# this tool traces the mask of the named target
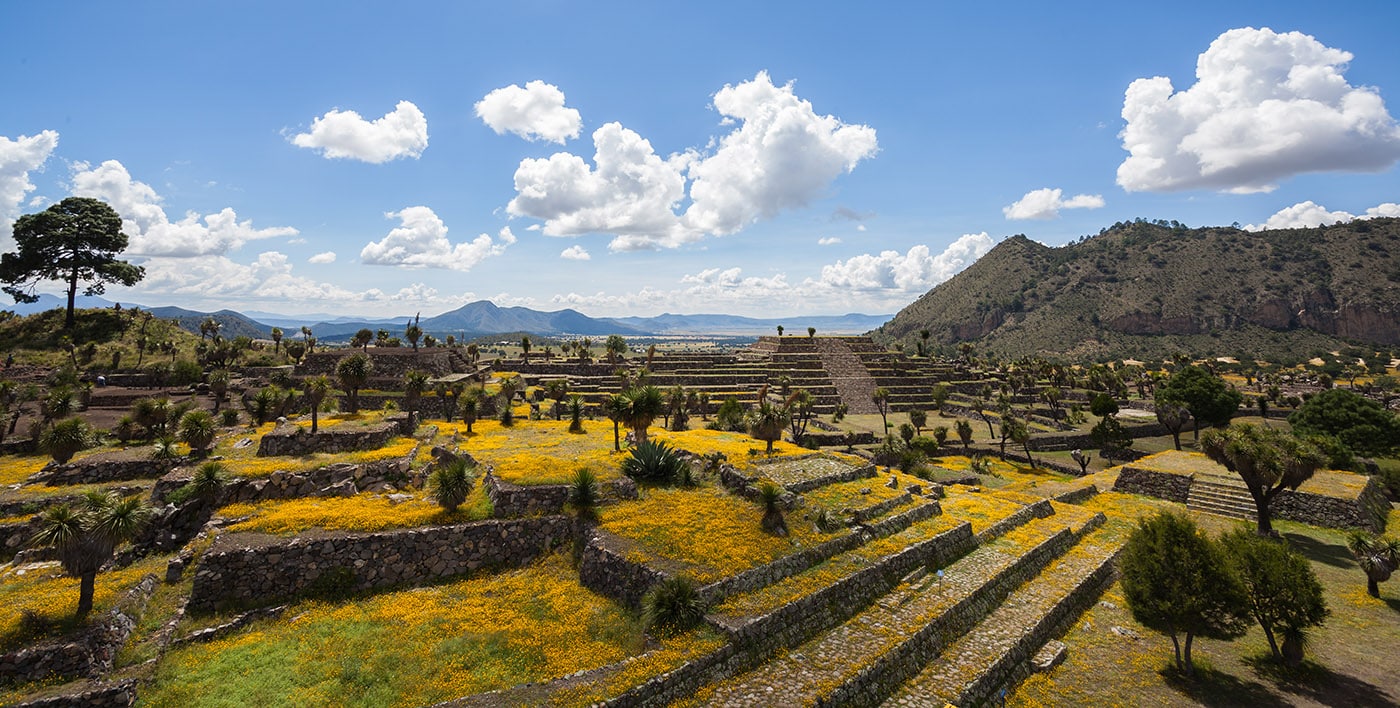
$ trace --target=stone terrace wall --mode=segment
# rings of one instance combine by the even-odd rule
[[[100,454],[58,465],[51,463],[29,478],[29,483],[59,486],[159,478],[169,471],[173,463],[150,459],[116,459]]]
[[[1315,525],[1334,528],[1363,527],[1378,533],[1384,531],[1390,506],[1376,477],[1372,477],[1357,499],[1345,499],[1284,489],[1270,504],[1270,508],[1276,518],[1298,521]]]
[[[157,583],[155,575],[147,575],[122,597],[113,609],[74,638],[61,639],[9,652],[0,656],[0,680],[17,683],[41,680],[55,676],[68,678],[95,677],[110,672],[117,652],[130,635]]]
[[[1193,479],[1191,476],[1157,472],[1129,465],[1123,467],[1113,487],[1114,491],[1134,493],[1186,504]]]
[[[417,485],[408,457],[360,464],[338,463],[309,471],[296,473],[277,471],[265,478],[237,478],[229,480],[221,491],[217,501],[219,505],[311,496],[325,496],[332,493],[348,495],[386,484],[398,488]],[[158,481],[152,493],[152,500],[158,503],[163,501],[170,493],[184,486],[192,478],[190,469],[177,469]],[[344,485],[347,481],[353,484],[353,491]]]
[[[261,437],[257,456],[301,456],[324,452],[329,453],[359,451],[378,449],[397,436],[412,435],[417,425],[416,416],[408,412],[387,417],[383,422],[362,427],[340,425],[323,428],[313,435],[308,428],[290,424],[280,426]]]
[[[493,517],[507,518],[541,514],[557,514],[562,512],[570,494],[571,485],[516,485],[505,481],[489,473],[482,481],[493,505]],[[637,499],[638,493],[636,483],[629,478],[624,478],[599,484],[600,490],[606,499],[617,500]]]
[[[378,589],[442,578],[484,569],[521,566],[546,553],[571,542],[575,535],[574,520],[561,515],[515,520],[493,520],[466,524],[322,538],[280,539],[239,548],[221,550],[218,544],[201,559],[188,604],[190,611],[209,611],[231,604],[267,604],[280,599],[298,597],[315,589],[318,579],[330,571],[351,573],[343,589],[356,590]],[[221,541],[237,542],[226,535]]]
[[[116,683],[98,685],[79,692],[42,698],[17,704],[16,708],[73,708],[78,705],[84,708],[117,708],[135,705],[137,698],[136,679],[127,679]]]

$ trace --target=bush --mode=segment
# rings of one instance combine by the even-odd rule
[[[472,467],[465,459],[456,459],[434,470],[427,480],[430,497],[449,513],[455,512],[471,492],[474,480]]]
[[[81,418],[68,418],[57,423],[43,432],[39,437],[40,449],[51,456],[54,461],[60,464],[65,464],[79,451],[83,450],[91,444],[92,434],[90,427]]]
[[[221,424],[226,427],[233,427],[238,425],[240,421],[240,417],[237,410],[230,408],[226,408],[221,411]]]
[[[687,578],[678,576],[664,579],[646,593],[642,601],[642,621],[647,631],[660,636],[668,636],[684,632],[696,626],[703,620],[705,608],[694,583]]]
[[[197,383],[203,378],[203,368],[195,361],[186,359],[180,359],[175,362],[170,374],[170,381],[173,386],[187,386]]]
[[[568,503],[574,510],[579,519],[587,521],[596,521],[598,517],[597,508],[600,502],[600,496],[596,476],[589,468],[584,467],[577,470],[570,484]]]
[[[649,440],[632,448],[629,456],[622,461],[622,470],[625,475],[638,482],[659,485],[666,485],[679,481],[683,483],[689,479],[688,464],[675,449],[660,441]]]

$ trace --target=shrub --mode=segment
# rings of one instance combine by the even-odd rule
[[[514,423],[514,416],[512,408],[509,403],[505,403],[500,408],[498,419],[502,427],[511,427]]]
[[[240,421],[240,417],[237,410],[231,408],[227,408],[222,410],[220,414],[221,418],[221,424],[226,427],[233,427],[238,425]]]
[[[54,461],[60,464],[66,464],[76,453],[91,445],[92,435],[90,427],[81,418],[70,418],[58,422],[43,432],[39,438],[40,449],[51,456]]]
[[[600,496],[596,478],[591,469],[584,467],[577,470],[570,484],[568,503],[574,510],[579,519],[587,521],[597,521],[598,517],[597,507],[600,501]]]
[[[630,455],[622,460],[621,467],[624,474],[638,482],[660,485],[664,485],[685,480],[680,478],[684,475],[688,478],[685,470],[689,465],[674,448],[668,447],[664,442],[649,440],[632,448]]]
[[[428,478],[429,496],[449,513],[454,512],[466,499],[473,487],[473,468],[466,460],[458,458],[434,470]]]
[[[179,423],[179,436],[182,441],[188,444],[196,455],[204,454],[214,441],[217,430],[213,416],[208,411],[197,409],[184,414]]]
[[[684,632],[696,626],[703,620],[705,609],[695,584],[687,578],[678,576],[664,579],[646,593],[642,601],[642,622],[648,631],[659,636],[668,636]]]
[[[782,489],[772,482],[765,481],[758,486],[759,500],[765,510],[760,524],[762,529],[767,532],[779,536],[787,536],[789,532],[781,506]]]

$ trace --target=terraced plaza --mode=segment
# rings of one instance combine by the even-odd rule
[[[1129,642],[1113,651],[1137,657],[1166,639],[1120,616],[1109,627],[1083,618],[1115,607],[1116,560],[1140,517],[1173,508],[1219,530],[1252,516],[1247,490],[1202,454],[1170,450],[1088,471],[995,458],[992,438],[978,437],[971,457],[955,439],[911,473],[872,460],[880,451],[831,422],[813,432],[826,446],[775,441],[772,454],[750,433],[703,429],[714,408],[694,411],[691,430],[649,426],[646,437],[682,451],[690,483],[636,482],[622,471],[636,441],[619,440],[602,406],[625,387],[615,365],[515,360],[484,367],[438,352],[427,359],[439,379],[456,376],[486,396],[510,389],[509,414],[464,421],[437,394],[422,397],[416,409],[322,413],[312,434],[309,415],[220,429],[210,455],[227,473],[217,493],[190,496],[201,459],[151,459],[150,446],[134,443],[84,451],[62,466],[32,454],[0,457],[0,538],[12,559],[0,576],[3,702],[31,705],[139,705],[574,706],[908,706],[1128,701],[1110,685],[1082,694],[1106,642]],[[851,415],[873,417],[871,391],[886,389],[891,413],[929,408],[932,385],[952,386],[949,409],[973,405],[984,382],[956,365],[905,361],[862,338],[774,337],[738,353],[637,357],[625,366],[649,368],[650,383],[754,403],[780,387],[810,391],[823,422],[845,401]],[[152,525],[96,577],[95,631],[55,624],[73,613],[77,587],[44,549],[25,547],[37,512],[94,490],[147,497],[158,510]],[[1291,537],[1332,545],[1345,526],[1383,527],[1394,514],[1370,477],[1324,471],[1281,501],[1279,522]],[[676,578],[693,586],[699,621],[678,631],[647,624],[648,594]],[[476,481],[451,510],[434,501],[432,476],[454,460],[470,460]],[[1334,607],[1335,616],[1386,636],[1397,633],[1393,596],[1368,604]],[[594,412],[578,421],[554,420],[544,391],[561,378]],[[1045,455],[1071,433],[1050,410],[1028,406],[1026,416],[1044,418]],[[573,489],[579,468],[593,472],[599,504],[587,514]],[[1163,649],[1146,666],[1121,666],[1126,686],[1154,675],[1170,653]],[[304,377],[331,369],[342,352],[326,352],[293,372]],[[402,397],[387,374],[362,399]],[[1370,700],[1400,700],[1393,687],[1368,683]],[[766,530],[769,503],[785,518],[785,534]],[[1207,644],[1208,657],[1234,651]]]

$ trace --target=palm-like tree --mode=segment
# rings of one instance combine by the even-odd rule
[[[274,358],[278,354],[280,347],[280,342],[282,341],[284,334],[283,330],[279,327],[273,327],[270,331],[271,338],[274,342]]]
[[[473,390],[465,392],[458,397],[458,412],[466,426],[468,434],[472,432],[472,427],[477,418],[480,402],[479,393]]]
[[[790,414],[785,407],[777,406],[765,398],[750,412],[746,422],[749,434],[756,439],[766,441],[766,454],[772,455],[774,442],[780,439],[783,431],[790,421]]]
[[[308,406],[311,412],[312,420],[311,432],[314,434],[318,432],[319,418],[319,409],[333,387],[329,378],[324,375],[318,375],[306,379],[303,384]]]
[[[195,470],[188,484],[193,497],[212,504],[227,482],[228,477],[227,471],[223,463],[216,461],[210,461],[202,464]]]
[[[522,360],[524,364],[528,365],[529,361],[529,354],[532,344],[528,336],[523,336],[520,343],[522,350]]]
[[[1388,580],[1394,571],[1400,568],[1400,539],[1380,539],[1356,530],[1349,537],[1348,546],[1368,579],[1368,594],[1379,599],[1379,583]]]
[[[80,499],[75,507],[66,505],[49,508],[41,517],[39,529],[31,540],[31,545],[56,549],[64,572],[80,579],[80,593],[76,616],[81,621],[92,609],[96,575],[105,563],[112,558],[117,546],[135,536],[150,516],[150,511],[137,496],[121,499],[114,494],[90,491]]]
[[[585,466],[576,471],[574,478],[570,485],[568,503],[574,510],[579,519],[586,522],[596,522],[598,518],[597,508],[601,500],[596,477],[592,471]]]
[[[782,491],[775,483],[765,481],[758,486],[759,499],[764,508],[764,512],[761,522],[761,528],[769,533],[780,536],[786,536],[789,532],[780,504]]]
[[[656,417],[660,416],[665,406],[664,398],[658,387],[648,385],[632,389],[624,394],[628,403],[625,421],[634,431],[636,444],[640,445],[647,441],[647,430]]]
[[[888,433],[889,425],[887,420],[888,404],[890,393],[888,389],[884,387],[878,387],[872,395],[872,401],[876,406],[882,418],[882,437]]]
[[[409,411],[416,412],[423,393],[427,387],[429,377],[427,373],[417,370],[409,370],[405,375],[404,384],[406,405]]]
[[[315,340],[311,328],[308,326],[301,326],[300,330],[303,337],[303,342],[306,347],[306,352],[310,353],[314,351],[314,346]]]
[[[612,394],[605,402],[603,407],[606,415],[614,424],[614,444],[616,452],[620,452],[620,424],[627,420],[627,416],[630,409],[630,402],[627,397],[621,394]]]
[[[358,353],[342,358],[336,366],[336,375],[342,388],[346,390],[350,412],[358,412],[358,391],[367,384],[373,370],[373,365],[368,356],[362,353]]]
[[[210,391],[214,398],[214,412],[218,412],[227,394],[231,378],[230,373],[225,369],[219,369],[210,373],[208,377],[208,382]]]
[[[374,339],[375,333],[367,328],[362,328],[355,333],[350,342],[351,347],[358,348],[367,353],[367,347]]]
[[[422,338],[423,332],[419,325],[416,316],[415,320],[407,325],[405,331],[405,338],[408,339],[414,352],[417,352],[419,340]]]

